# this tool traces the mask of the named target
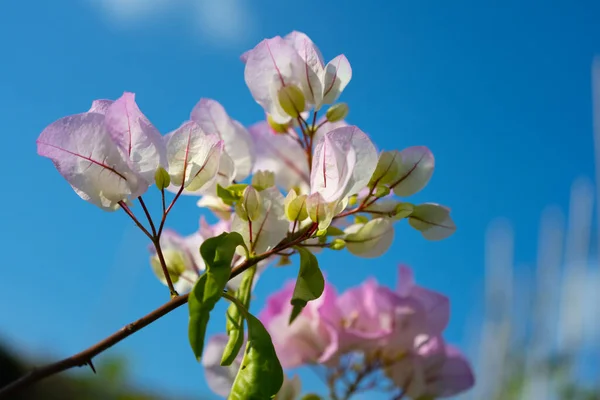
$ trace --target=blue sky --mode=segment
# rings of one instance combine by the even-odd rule
[[[400,261],[414,267],[419,283],[450,295],[453,319],[446,335],[449,340],[467,347],[465,332],[479,299],[484,271],[484,235],[487,224],[499,215],[511,219],[517,239],[516,258],[527,263],[535,259],[538,222],[543,207],[554,202],[566,210],[571,181],[582,175],[593,178],[593,144],[591,114],[590,69],[593,54],[600,54],[600,6],[594,1],[556,1],[550,2],[506,1],[496,8],[478,1],[382,2],[309,0],[299,3],[264,0],[220,0],[199,6],[192,0],[151,0],[157,10],[140,8],[140,1],[79,0],[43,1],[6,1],[0,7],[0,114],[3,130],[3,155],[0,160],[5,182],[0,199],[2,274],[0,281],[0,337],[23,351],[61,358],[82,349],[167,301],[167,292],[148,269],[145,239],[122,213],[106,213],[79,199],[47,160],[36,156],[35,139],[46,125],[63,116],[87,110],[93,99],[118,97],[125,90],[135,92],[141,109],[164,134],[180,124],[202,96],[219,100],[233,117],[249,125],[264,115],[245,87],[239,55],[264,38],[301,29],[319,45],[327,60],[343,52],[353,65],[353,78],[342,97],[352,108],[348,120],[370,134],[380,150],[426,144],[436,156],[436,171],[429,186],[415,197],[415,201],[435,201],[451,207],[458,229],[454,237],[442,242],[428,242],[405,224],[398,225],[393,249],[376,262],[334,252],[318,256],[331,281],[342,290],[374,274],[380,282],[395,282],[396,266]],[[207,393],[202,371],[188,348],[185,307],[118,345],[113,351],[128,354],[135,380],[177,394]],[[199,214],[193,199],[184,199],[173,214],[169,225],[185,234],[195,231]],[[296,272],[294,268],[273,270],[259,281],[254,310],[259,310],[267,294]],[[212,331],[221,331],[222,321],[215,318]],[[308,379],[305,386],[318,385],[318,380]],[[157,197],[149,198],[158,207]]]

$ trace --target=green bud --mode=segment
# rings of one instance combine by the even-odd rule
[[[252,178],[252,186],[259,191],[266,189],[275,185],[275,177],[273,171],[262,171],[262,170],[255,173]]]
[[[216,193],[219,198],[227,205],[232,206],[235,202],[240,200],[242,196],[244,191],[248,185],[246,184],[235,184],[231,185],[226,188],[224,188],[217,183]]]
[[[350,196],[348,199],[348,204],[349,206],[353,206],[357,204],[358,197],[359,196],[355,194],[355,195]]]
[[[301,90],[297,86],[293,85],[288,85],[281,88],[278,93],[278,99],[280,104],[282,108],[287,114],[293,118],[298,118],[305,107],[305,99],[304,95]]]
[[[378,198],[384,197],[390,194],[390,188],[386,186],[377,186],[375,189],[374,196]]]
[[[282,124],[275,122],[271,116],[272,115],[267,115],[267,121],[269,125],[275,132],[280,133],[285,133],[287,132],[289,128],[289,124]]]
[[[298,196],[295,190],[292,189],[285,198],[284,203],[284,208],[286,217],[290,221],[298,221],[300,222],[304,220],[308,217],[308,214],[306,206],[306,201],[307,195],[302,195]]]
[[[251,186],[247,186],[244,191],[242,197],[241,201],[239,203],[245,212],[247,217],[250,221],[254,221],[258,219],[261,215],[262,201],[261,197],[259,193],[255,188]]]
[[[326,113],[326,117],[329,122],[337,122],[342,120],[348,115],[349,109],[348,105],[345,103],[339,103],[332,106],[328,109]]]
[[[398,219],[402,219],[407,217],[411,215],[414,209],[414,206],[410,203],[399,203],[398,205],[397,203],[394,213],[396,218]]]
[[[171,181],[170,177],[167,171],[161,166],[159,166],[155,173],[155,181],[156,185],[159,190],[163,190],[169,186]]]
[[[333,250],[342,250],[346,247],[346,243],[343,239],[337,238],[331,242],[330,247]]]
[[[375,185],[382,185],[392,183],[397,179],[400,172],[401,158],[400,152],[393,150],[395,151],[385,151],[380,154],[376,168],[371,178],[369,185],[371,188]]]
[[[327,229],[321,229],[317,231],[316,236],[320,238],[323,237],[325,237],[327,234]]]

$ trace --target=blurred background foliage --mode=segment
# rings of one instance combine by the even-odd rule
[[[114,352],[94,365],[97,374],[76,372],[72,373],[63,373],[43,381],[28,389],[15,395],[11,400],[191,400],[191,397],[175,397],[171,395],[166,396],[158,393],[151,393],[147,389],[133,385],[129,381],[127,361],[125,357],[114,356]],[[34,366],[43,364],[47,360],[30,360],[12,353],[6,346],[0,345],[0,388],[26,373]],[[209,397],[194,397],[200,399]]]

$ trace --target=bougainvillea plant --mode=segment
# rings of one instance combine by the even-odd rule
[[[317,46],[303,33],[293,32],[284,37],[267,38],[243,55],[245,81],[254,99],[265,111],[265,120],[247,128],[231,117],[215,99],[201,99],[191,111],[189,121],[163,136],[136,105],[134,93],[125,93],[116,100],[95,100],[88,111],[62,118],[46,127],[37,139],[38,154],[48,158],[80,197],[106,211],[123,210],[151,241],[151,268],[168,288],[172,301],[82,353],[29,374],[0,392],[0,396],[50,375],[78,365],[92,365],[92,357],[187,301],[189,309],[189,341],[194,354],[213,374],[210,387],[232,399],[296,398],[297,382],[284,376],[283,368],[318,363],[329,368],[333,398],[350,398],[338,394],[340,374],[334,372],[349,362],[346,355],[359,352],[362,366],[354,368],[355,374],[370,375],[359,368],[382,371],[403,395],[422,400],[456,393],[472,385],[470,370],[463,358],[440,338],[448,318],[447,298],[414,285],[409,271],[403,268],[400,286],[395,292],[370,281],[337,297],[331,285],[326,284],[314,253],[318,250],[347,251],[359,257],[380,257],[392,244],[395,223],[405,219],[428,240],[442,240],[456,230],[448,209],[435,203],[413,204],[406,199],[426,187],[434,170],[434,157],[425,146],[379,152],[368,136],[358,127],[344,122],[350,107],[337,101],[352,77],[350,62],[341,54],[326,64]],[[267,264],[289,265],[294,254],[300,257],[297,279],[272,297],[259,319],[250,312],[251,293]],[[168,216],[182,195],[198,196],[198,206],[212,211],[221,221],[211,226],[202,218],[198,232],[185,238],[165,228]],[[227,311],[226,335],[208,340],[204,337],[212,309],[223,299],[231,303]],[[155,221],[142,196],[153,187],[161,193],[161,217]],[[461,375],[460,383],[448,384],[454,370]]]

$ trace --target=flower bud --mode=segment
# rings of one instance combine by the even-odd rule
[[[329,122],[337,122],[342,120],[348,115],[349,109],[348,105],[345,103],[339,103],[332,106],[328,109],[326,113],[326,117]]]
[[[166,170],[163,167],[159,166],[155,173],[155,181],[156,185],[159,190],[163,190],[169,186],[171,181],[170,176]]]
[[[306,201],[307,195],[302,195],[298,196],[294,190],[291,190],[286,197],[284,201],[285,215],[289,221],[304,221],[308,216]]]
[[[348,204],[349,206],[353,206],[357,204],[358,196],[359,195],[354,194],[348,198]]]
[[[326,230],[329,226],[333,218],[336,205],[335,203],[326,203],[321,194],[319,193],[315,193],[307,197],[306,202],[306,206],[309,218],[314,222],[318,224],[318,230]]]
[[[244,191],[240,203],[246,214],[247,218],[251,221],[257,220],[261,214],[261,208],[262,200],[260,195],[258,191],[251,186],[248,186]]]
[[[383,185],[391,183],[395,181],[400,171],[401,159],[401,154],[397,151],[385,151],[381,153],[375,170],[371,178],[369,185],[371,188],[375,185]]]
[[[384,197],[390,194],[390,188],[386,186],[382,186],[378,185],[375,189],[374,194],[375,197],[379,198]]]
[[[287,124],[283,124],[275,122],[271,116],[272,115],[267,115],[267,121],[272,130],[278,133],[285,133],[289,130],[289,125]]]
[[[298,118],[300,114],[304,109],[306,104],[304,95],[298,87],[294,85],[288,85],[281,88],[278,93],[278,99],[280,104],[282,108],[287,114],[293,118]]]
[[[275,185],[275,174],[271,171],[262,171],[262,170],[255,173],[252,178],[252,185],[256,190],[261,191]]]
[[[329,247],[333,250],[342,250],[346,247],[346,243],[343,239],[337,238],[331,242],[331,243]]]

